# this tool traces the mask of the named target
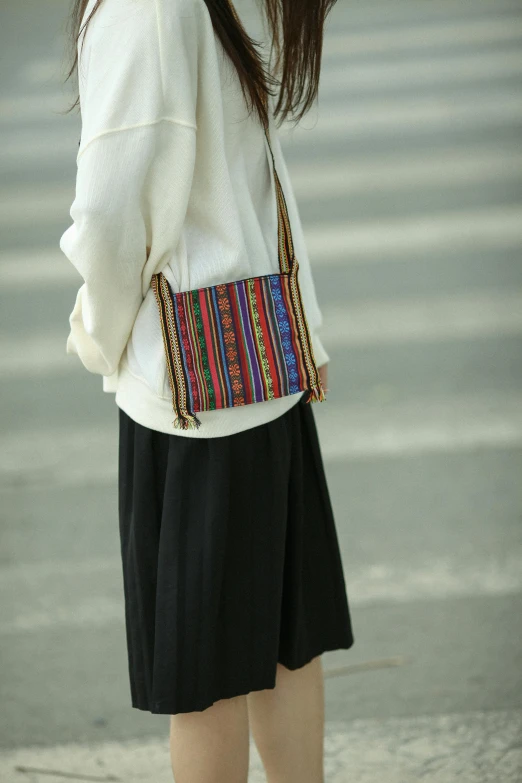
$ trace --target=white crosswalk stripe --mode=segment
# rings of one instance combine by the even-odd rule
[[[30,85],[45,86],[50,83],[54,89],[57,80],[61,80],[62,76],[62,69],[60,59],[53,57],[45,57],[31,60],[22,67],[18,75],[20,82],[25,85]]]
[[[117,554],[110,558],[70,561],[65,567],[61,562],[27,563],[19,564],[14,568],[5,568],[0,576],[0,584],[5,595],[12,596],[8,607],[0,608],[0,637],[34,633],[50,629],[67,628],[93,629],[124,624],[125,617],[121,585],[121,559]],[[413,601],[431,602],[452,598],[510,596],[522,593],[522,554],[516,553],[505,557],[485,557],[471,563],[459,557],[451,557],[424,559],[414,564],[375,562],[365,566],[351,566],[345,578],[352,608],[407,603]]]
[[[2,210],[0,214],[0,225],[11,226],[15,224],[28,225],[37,222],[44,224],[50,221],[65,221],[68,226],[72,221],[68,213],[75,195],[74,182],[67,186],[59,185],[38,187],[34,185],[0,190],[0,204],[2,204]]]
[[[433,190],[458,186],[463,187],[475,184],[483,186],[491,182],[518,182],[522,177],[522,152],[518,150],[500,150],[488,146],[480,145],[464,149],[446,148],[433,153],[411,151],[406,154],[377,154],[367,158],[351,158],[347,156],[340,162],[323,161],[319,163],[309,162],[291,166],[292,183],[297,197],[300,202],[334,199],[378,192],[389,194],[409,190]]]
[[[317,416],[324,453],[328,459],[333,460],[391,457],[403,457],[422,454],[463,452],[484,448],[519,448],[522,444],[522,394],[500,393],[494,395],[485,393],[479,394],[453,395],[451,399],[418,397],[403,402],[374,405],[347,404],[319,410]]]
[[[342,162],[306,162],[291,165],[292,182],[297,197],[301,203],[323,199],[331,200],[363,193],[420,189],[432,189],[455,186],[484,185],[489,182],[516,181],[522,179],[522,152],[515,150],[498,150],[489,146],[481,145],[470,149],[447,148],[431,154],[419,153],[374,156],[368,159],[346,157]],[[64,185],[21,186],[0,189],[0,225],[31,224],[52,221],[70,222],[69,212],[74,196],[74,182]]]
[[[39,290],[45,290],[46,287],[54,287],[58,284],[81,284],[82,279],[76,270],[64,255],[57,244],[56,250],[48,250],[20,249],[0,253],[0,290],[4,291],[15,288],[36,286]]]
[[[383,0],[373,1],[345,7],[340,12],[331,16],[327,23],[328,30],[332,31],[341,26],[367,29],[381,26],[390,27],[411,29],[413,19],[418,24],[437,23],[437,20],[443,19],[445,23],[461,20],[488,19],[517,13],[520,8],[519,0],[449,0],[437,0],[437,3],[420,3],[416,0],[397,0],[391,5]],[[246,0],[245,8],[249,7],[248,0]],[[244,0],[238,0],[239,4]]]
[[[466,95],[442,100],[437,97],[400,97],[393,100],[365,100],[364,105],[349,103],[347,97],[341,98],[338,106],[328,103],[326,111],[319,111],[317,107],[313,108],[297,129],[291,129],[287,124],[281,131],[282,142],[293,147],[308,145],[312,140],[314,145],[325,145],[335,141],[347,141],[370,137],[385,138],[396,133],[412,136],[421,133],[439,133],[443,131],[459,130],[496,129],[522,121],[522,104],[520,90],[516,89],[492,91],[480,98]],[[13,131],[0,130],[0,167],[14,167],[21,170],[36,165],[38,161],[61,160],[68,159],[71,165],[75,163],[79,133],[69,121],[53,130],[42,130],[36,139],[33,131],[25,129]]]
[[[520,448],[522,444],[522,393],[498,393],[494,394],[468,394],[459,396],[413,399],[397,403],[332,405],[316,413],[325,458],[332,461],[388,458],[437,453],[467,452],[478,449]],[[0,454],[0,484],[4,490],[48,486],[81,486],[113,484],[116,478],[117,464],[116,433],[86,425],[62,429],[55,427],[3,434],[3,450]]]
[[[522,207],[510,205],[502,208],[486,208],[470,211],[453,211],[441,214],[431,213],[405,219],[383,220],[378,222],[370,221],[358,224],[339,221],[328,223],[324,221],[316,225],[305,226],[305,234],[310,257],[315,265],[357,263],[363,261],[392,261],[409,257],[413,259],[418,258],[419,254],[479,250],[497,251],[504,248],[518,248],[522,246]]]
[[[519,50],[489,54],[457,55],[441,59],[440,57],[421,61],[378,61],[365,64],[353,63],[329,68],[322,79],[321,90],[321,97],[331,98],[337,93],[343,92],[349,95],[379,91],[394,88],[434,85],[446,82],[451,85],[488,80],[500,77],[518,77],[522,71],[522,56]]]
[[[349,306],[330,306],[323,308],[322,338],[330,348],[423,342],[442,340],[457,340],[497,336],[522,335],[522,290],[513,290],[509,292],[485,294],[481,291],[464,295],[397,301],[369,301],[353,303]],[[18,379],[84,371],[79,358],[65,353],[68,325],[61,332],[15,337],[0,337],[0,378]]]
[[[0,124],[7,124],[27,120],[38,120],[47,115],[55,120],[54,113],[63,112],[69,105],[69,100],[60,92],[53,92],[51,93],[44,92],[33,94],[22,94],[0,99]]]
[[[64,119],[64,125],[57,126],[53,129],[41,128],[36,136],[34,129],[25,125],[17,131],[10,130],[5,131],[0,122],[0,171],[18,171],[33,170],[44,165],[68,162],[73,169],[72,176],[74,176],[74,168],[78,147],[80,132],[71,122]]]
[[[494,18],[453,20],[451,23],[394,27],[381,30],[373,30],[368,32],[338,33],[331,31],[325,41],[324,52],[326,58],[334,56],[344,56],[349,57],[395,51],[419,50],[420,53],[427,47],[447,47],[451,45],[462,46],[503,42],[518,41],[522,36],[522,21],[518,15]]]
[[[305,235],[309,254],[313,265],[356,263],[360,262],[395,260],[399,255],[403,261],[409,257],[412,261],[421,254],[450,250],[476,250],[488,248],[495,251],[507,248],[518,248],[522,246],[522,206],[510,205],[499,208],[483,208],[475,210],[423,215],[414,218],[359,222],[336,221],[305,225]],[[28,282],[27,272],[36,269],[36,277],[29,281],[28,286],[34,285],[38,282],[69,281],[79,277],[73,274],[66,259],[60,260],[58,253],[42,254],[42,258],[51,258],[48,268],[38,260],[38,254],[30,253],[25,260],[21,251],[12,257],[22,257],[20,268],[8,257],[3,270],[0,264],[0,281],[11,287]]]
[[[393,344],[413,342],[428,343],[435,340],[458,340],[494,336],[522,335],[522,290],[506,293],[479,293],[409,300],[359,301],[349,305],[324,308],[322,338],[330,347]]]
[[[455,129],[497,128],[507,124],[519,123],[522,119],[521,91],[517,90],[499,90],[489,94],[486,100],[479,100],[474,96],[447,97],[443,102],[439,97],[397,98],[392,102],[386,99],[367,101],[362,104],[351,105],[347,99],[334,111],[322,112],[313,109],[302,125],[288,132],[293,145],[313,144],[325,144],[335,140],[350,140],[362,137],[387,137],[400,131],[404,135],[412,136],[425,132],[433,133]]]

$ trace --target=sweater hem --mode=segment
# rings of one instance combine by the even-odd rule
[[[129,371],[125,355],[119,367],[115,399],[116,405],[120,408],[137,423],[150,429],[181,437],[203,438],[225,437],[269,422],[284,414],[299,402],[305,391],[275,399],[231,408],[198,412],[201,425],[199,429],[180,430],[173,427],[174,414],[171,401],[157,395],[151,390],[144,379],[140,379]]]

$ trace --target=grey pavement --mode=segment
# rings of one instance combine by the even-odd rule
[[[331,393],[325,406],[315,406],[335,512],[356,639],[352,650],[326,653],[326,783],[515,783],[522,780],[522,8],[520,0],[338,1],[328,25],[319,104],[296,130],[284,132],[284,147],[301,212],[324,318],[324,340],[331,357]],[[44,783],[79,774],[80,779],[169,782],[167,719],[131,709],[127,675],[117,517],[117,412],[113,399],[65,348],[69,315],[80,280],[57,247],[73,197],[79,119],[59,113],[73,94],[63,86],[63,34],[69,3],[64,0],[4,0],[0,12],[0,384],[1,396],[0,515],[0,782]],[[252,744],[251,783],[265,780]],[[258,26],[245,0],[237,4],[253,32]]]

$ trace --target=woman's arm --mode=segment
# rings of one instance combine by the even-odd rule
[[[76,194],[70,212],[73,223],[60,238],[60,247],[83,278],[69,321],[70,331],[66,346],[67,353],[76,353],[89,371],[109,376],[116,371],[138,311],[153,274],[161,264],[161,242],[156,243],[153,230],[154,216],[160,210],[162,194],[154,190],[162,180],[157,177],[158,167],[170,167],[165,176],[175,196],[175,205],[170,204],[173,229],[181,231],[191,186],[195,155],[195,111],[186,82],[172,97],[172,90],[166,96],[162,78],[161,43],[162,32],[154,0],[105,0],[88,28],[79,66],[82,137],[77,162]],[[177,51],[179,79],[190,69],[193,55],[186,55],[187,42],[182,25],[189,23],[180,17],[178,30],[170,19],[169,36],[179,36],[179,42],[170,40],[170,51]]]

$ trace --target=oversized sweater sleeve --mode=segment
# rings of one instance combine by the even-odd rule
[[[180,232],[189,198],[195,159],[195,104],[191,86],[194,81],[194,40],[189,41],[191,20],[174,14],[162,25],[160,0],[104,0],[79,43],[79,79],[82,132],[77,161],[76,192],[70,211],[73,222],[60,238],[60,248],[84,279],[69,317],[70,329],[65,352],[77,354],[88,371],[106,376],[115,374],[152,275],[162,264],[162,237],[155,224],[165,188],[169,187],[169,230]],[[168,46],[169,83],[165,87],[163,53]]]

